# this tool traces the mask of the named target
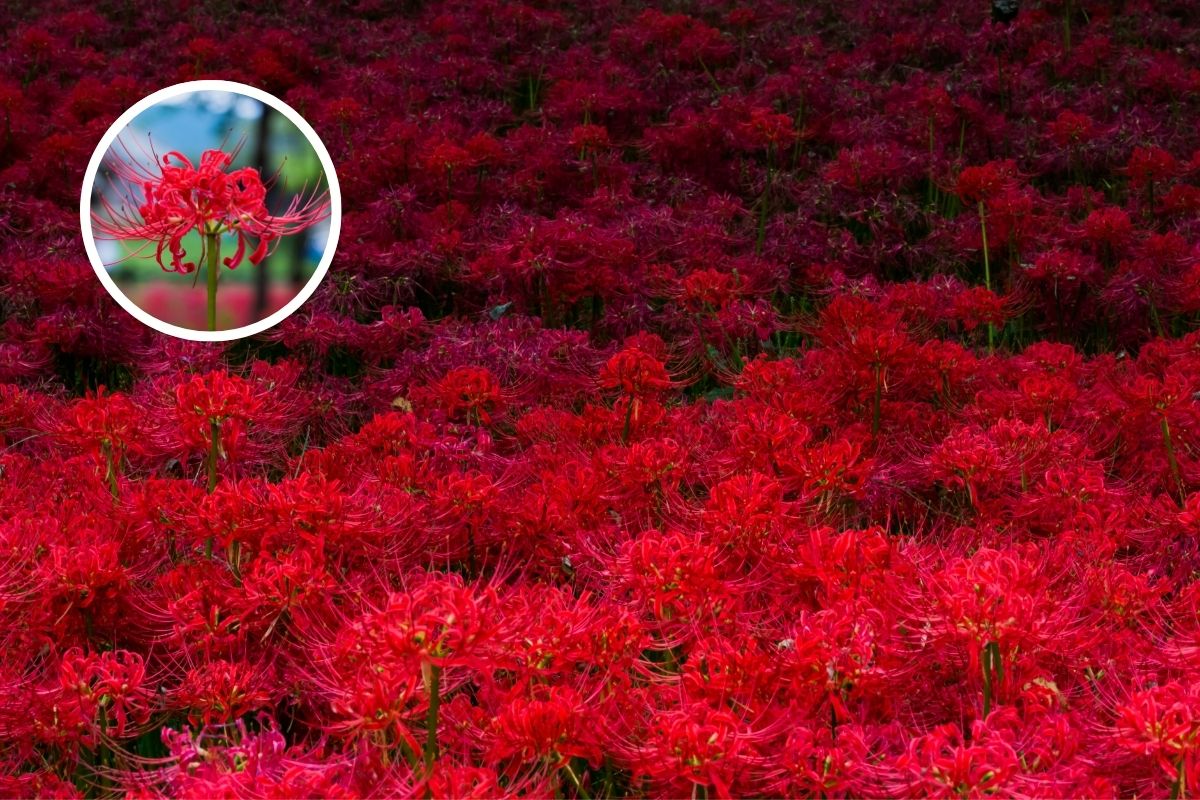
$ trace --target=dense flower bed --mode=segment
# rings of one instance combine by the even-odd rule
[[[4,5],[0,111],[0,795],[537,796],[1184,796],[1200,785],[1200,245],[1200,7],[1189,0],[1046,0],[997,25],[986,2],[620,3],[376,2],[138,4],[104,0],[83,11],[66,2]],[[77,205],[83,168],[102,132],[131,103],[168,83],[204,77],[239,80],[278,94],[316,126],[337,162],[347,212],[335,268],[302,311],[266,335],[227,346],[158,337],[117,308],[93,277],[79,240]]]

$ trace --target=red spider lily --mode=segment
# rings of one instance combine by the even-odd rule
[[[1200,706],[1194,688],[1172,683],[1137,693],[1119,709],[1116,727],[1119,745],[1141,755],[1150,757],[1181,793],[1199,776],[1195,756],[1200,746]]]
[[[496,736],[489,756],[501,764],[520,765],[545,760],[547,768],[552,771],[569,767],[568,761],[574,757],[597,763],[603,753],[595,741],[596,729],[589,725],[587,703],[575,692],[568,688],[551,688],[541,697],[527,698],[518,696],[501,708],[493,723],[496,730]]]
[[[254,167],[244,167],[227,173],[240,151],[240,145],[231,154],[217,149],[203,152],[198,166],[175,150],[159,158],[153,151],[153,167],[140,164],[125,147],[112,168],[112,176],[122,184],[123,200],[118,208],[102,195],[100,212],[91,213],[94,234],[104,239],[144,241],[155,246],[155,259],[164,270],[189,274],[202,262],[207,268],[207,325],[209,331],[216,331],[216,305],[221,241],[226,234],[236,237],[236,251],[222,260],[225,266],[235,270],[245,258],[248,236],[258,240],[248,260],[258,266],[282,237],[298,233],[326,219],[331,211],[328,195],[303,190],[294,196],[282,214],[269,214],[266,204],[268,186]],[[202,237],[202,250],[197,261],[187,261],[182,239],[193,230]],[[170,252],[170,269],[163,261],[164,250]]]
[[[964,201],[977,202],[991,199],[997,196],[1005,189],[1013,186],[1018,178],[1016,164],[1010,161],[990,162],[981,166],[966,167],[959,173],[956,189],[957,193]]]
[[[1171,153],[1159,147],[1145,148],[1134,148],[1124,172],[1129,176],[1131,185],[1138,190],[1147,189],[1152,192],[1152,184],[1173,178],[1178,170],[1178,162]]]
[[[869,751],[869,744],[861,732],[850,726],[840,726],[833,735],[821,727],[798,726],[789,733],[785,747],[787,755],[779,771],[781,775],[773,780],[771,792],[788,795],[795,793],[859,794],[858,787],[868,784],[861,769],[863,759]]]
[[[192,452],[207,450],[208,488],[210,492],[215,488],[219,461],[223,457],[230,462],[236,454],[247,424],[262,405],[262,399],[248,382],[236,377],[215,372],[202,376],[193,376],[175,389],[176,415],[179,423],[178,436],[184,448]]]
[[[143,660],[138,654],[121,651],[86,655],[77,647],[64,654],[61,665],[62,703],[66,706],[75,706],[87,729],[85,741],[95,742],[97,736],[112,736],[118,739],[125,737],[129,728],[145,724],[149,719],[152,707],[152,693],[145,685],[147,676]]]
[[[716,561],[717,549],[690,544],[683,533],[670,536],[650,532],[629,543],[623,548],[616,565],[623,583],[641,605],[651,612],[655,618],[664,622],[691,618],[696,615],[707,617],[726,613],[738,600],[729,596]]]
[[[960,729],[952,725],[941,726],[929,734],[913,741],[905,754],[898,762],[899,768],[907,773],[911,782],[905,790],[935,796],[984,797],[1002,790],[1018,771],[1019,765],[1018,756],[1012,747],[999,736],[991,735],[983,725],[977,723],[971,743],[965,741]]]
[[[1059,147],[1072,147],[1087,143],[1095,131],[1095,122],[1090,116],[1072,111],[1068,109],[1061,112],[1049,126],[1049,135]]]
[[[743,145],[748,149],[776,148],[790,146],[796,137],[792,118],[785,114],[772,113],[769,109],[759,108],[751,108],[747,119],[739,126],[737,133]]]
[[[346,800],[355,796],[346,777],[347,771],[344,766],[326,765],[287,748],[285,738],[268,718],[259,718],[252,734],[244,721],[225,731],[164,730],[163,741],[169,751],[171,765],[164,776],[169,793],[199,796],[235,794],[257,787],[285,796],[314,795]]]
[[[617,353],[607,361],[601,370],[599,381],[601,387],[608,390],[619,390],[623,395],[619,401],[624,407],[624,421],[621,439],[628,440],[632,432],[640,427],[648,402],[651,411],[655,408],[654,400],[672,388],[674,384],[661,361],[636,346],[631,346]]]
[[[495,377],[488,369],[480,367],[458,367],[448,373],[440,382],[435,391],[450,417],[463,417],[469,421],[489,425],[493,422],[493,414],[503,410],[504,404],[500,386]]]
[[[646,754],[639,768],[666,791],[674,794],[695,792],[695,786],[708,787],[719,797],[730,796],[733,789],[755,759],[755,733],[731,712],[713,709],[703,704],[695,703],[686,707],[661,713],[652,724]]]
[[[204,261],[204,251],[196,261],[183,261],[187,254],[182,245],[183,237],[193,230],[205,237],[206,247],[211,245],[211,236],[235,235],[238,244],[233,255],[223,260],[224,265],[234,270],[246,258],[247,236],[258,241],[248,261],[257,266],[282,237],[298,233],[327,218],[330,206],[327,194],[296,195],[282,214],[269,214],[266,205],[267,186],[256,168],[246,167],[228,171],[241,149],[240,145],[231,152],[212,150],[203,152],[198,166],[176,150],[164,155],[151,168],[133,159],[126,148],[126,157],[112,160],[113,178],[124,183],[128,201],[117,207],[101,195],[101,213],[92,213],[93,227],[100,237],[118,240],[147,240],[155,245],[155,257],[162,269],[188,274]],[[170,254],[170,268],[163,262],[164,250]],[[139,202],[133,192],[142,193]]]
[[[454,797],[466,800],[484,800],[504,795],[504,788],[501,784],[501,775],[493,769],[487,767],[451,766],[438,769],[430,778],[427,784],[429,792],[436,797]]]
[[[121,394],[106,394],[101,386],[93,397],[86,397],[76,403],[72,417],[61,424],[60,436],[65,440],[83,449],[95,458],[102,469],[113,494],[117,494],[122,465],[127,449],[139,450],[143,449],[137,438],[139,417],[136,407],[128,398]]]
[[[232,662],[217,658],[187,672],[181,684],[171,695],[169,704],[186,712],[190,723],[196,726],[208,726],[216,724],[231,724],[250,713],[273,707],[275,679],[269,667],[263,668],[244,662]]]
[[[603,367],[600,377],[601,388],[618,390],[632,397],[652,397],[671,388],[673,384],[663,364],[651,355],[637,348],[628,348],[614,355]]]

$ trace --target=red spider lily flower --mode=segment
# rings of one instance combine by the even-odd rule
[[[1135,227],[1128,213],[1124,209],[1117,207],[1104,207],[1092,211],[1083,222],[1082,233],[1086,239],[1096,245],[1111,248],[1118,253],[1128,246],[1135,236]]]
[[[121,393],[106,394],[104,387],[100,387],[94,395],[83,398],[75,403],[69,418],[60,422],[59,433],[63,440],[90,454],[106,472],[105,476],[111,486],[115,487],[124,457],[127,449],[140,450],[145,448],[137,436],[140,426],[140,414],[133,402]]]
[[[1125,172],[1129,177],[1131,185],[1136,189],[1142,189],[1155,183],[1169,179],[1177,173],[1179,167],[1177,159],[1170,153],[1159,147],[1139,147],[1134,149],[1125,168]]]
[[[221,447],[228,451],[235,448],[247,424],[252,422],[264,403],[262,395],[253,384],[237,376],[219,372],[211,372],[203,376],[193,375],[175,388],[175,409],[179,426],[178,435],[186,447],[203,448],[212,445],[212,423],[220,425]]]
[[[195,271],[205,254],[196,261],[186,261],[183,238],[193,230],[205,237],[236,236],[236,252],[223,260],[224,265],[235,270],[246,257],[247,237],[258,240],[248,260],[258,266],[281,238],[305,230],[328,217],[330,209],[328,193],[300,192],[280,215],[270,214],[265,203],[270,181],[265,182],[257,169],[250,166],[228,171],[240,151],[240,145],[231,152],[206,150],[197,165],[175,150],[155,159],[153,168],[140,163],[125,148],[125,157],[113,159],[112,176],[123,184],[124,201],[118,207],[101,195],[101,213],[92,212],[93,228],[101,238],[117,240],[145,240],[155,245],[155,259],[164,270],[187,274]],[[170,267],[164,261],[164,250],[169,253]]]
[[[913,740],[905,754],[897,761],[897,766],[910,778],[905,793],[933,796],[984,797],[1001,791],[1020,769],[1019,757],[1012,746],[1001,737],[988,731],[983,723],[975,723],[970,740],[966,738],[958,726],[949,724],[939,726],[928,734]]]
[[[738,603],[738,597],[720,575],[718,549],[714,546],[701,545],[689,540],[685,534],[665,535],[650,531],[623,546],[614,566],[621,583],[637,604],[651,611],[656,618],[665,621],[692,618],[717,618]]]
[[[965,289],[955,298],[953,312],[962,324],[964,330],[971,331],[983,325],[993,325],[999,328],[1010,315],[1005,298],[984,287],[970,287]]]
[[[865,776],[859,768],[869,753],[869,745],[861,731],[850,725],[842,725],[831,733],[827,726],[817,726],[810,728],[800,724],[790,733],[784,746],[784,756],[777,785],[766,794],[785,796],[857,796],[865,792],[852,788],[864,782]]]
[[[505,404],[500,385],[493,373],[485,367],[463,366],[450,371],[433,387],[436,396],[451,418],[464,419],[472,423],[490,425],[494,416],[502,412]]]
[[[439,766],[429,779],[427,785],[430,795],[434,797],[452,797],[464,800],[487,800],[505,795],[507,790],[512,792],[512,783],[507,783],[502,786],[501,775],[493,768],[462,765],[448,765],[444,767]]]
[[[1131,751],[1152,758],[1160,768],[1177,786],[1192,785],[1186,778],[1195,778],[1197,752],[1200,752],[1200,697],[1194,685],[1185,686],[1173,682],[1165,685],[1138,692],[1120,707],[1115,725],[1118,744]]]
[[[963,201],[974,202],[989,200],[997,196],[1005,189],[1016,185],[1018,178],[1016,164],[1011,161],[993,161],[980,166],[965,167],[957,178],[956,192]]]
[[[572,148],[585,153],[595,153],[607,151],[611,146],[609,131],[602,125],[578,125],[571,130],[570,141]]]
[[[85,655],[79,648],[73,648],[65,654],[60,668],[63,702],[76,705],[86,721],[89,738],[108,735],[119,739],[125,736],[128,727],[145,724],[150,719],[152,692],[146,685],[147,675],[142,657],[136,653],[121,651]]]
[[[348,768],[337,763],[322,764],[317,756],[298,748],[291,748],[270,717],[261,714],[253,723],[254,733],[245,719],[222,730],[203,728],[196,731],[185,728],[181,731],[165,727],[162,737],[168,753],[170,766],[161,777],[166,781],[166,792],[172,795],[196,797],[239,796],[251,792],[264,791],[278,797],[325,797],[331,800],[349,800],[360,795],[349,786]]]
[[[1048,132],[1051,139],[1057,146],[1066,148],[1085,144],[1094,134],[1096,127],[1096,123],[1090,116],[1067,109],[1063,111],[1048,125]]]
[[[94,530],[77,530],[71,543],[55,543],[39,562],[36,574],[40,587],[41,600],[37,615],[46,617],[47,630],[55,632],[59,637],[81,626],[114,626],[123,612],[131,582],[131,570],[123,563],[118,542],[113,537]]]
[[[249,712],[269,709],[278,690],[273,670],[242,661],[233,662],[218,658],[188,671],[182,683],[169,698],[170,705],[187,713],[190,724],[197,725],[227,724],[234,722]]]
[[[674,385],[665,367],[658,359],[638,348],[628,348],[619,352],[608,360],[601,371],[599,381],[602,388],[610,390],[618,390],[628,396],[637,398],[653,397],[671,389]]]
[[[685,707],[655,714],[645,754],[637,768],[659,784],[667,796],[690,796],[696,793],[696,787],[708,787],[718,798],[735,796],[734,786],[745,776],[756,757],[757,733],[735,714],[723,709],[715,709],[703,703],[692,703]]]
[[[795,140],[797,135],[790,116],[773,112],[769,109],[758,107],[750,108],[748,118],[738,124],[735,130],[739,145],[750,150],[784,147],[791,145]]]
[[[602,754],[597,742],[597,728],[589,723],[589,705],[570,687],[552,687],[530,698],[518,696],[505,704],[492,722],[496,735],[488,756],[498,763],[509,763],[512,767],[544,759],[549,769],[556,770],[575,757],[598,763]]]

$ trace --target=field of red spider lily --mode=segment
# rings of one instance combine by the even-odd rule
[[[3,5],[0,57],[0,796],[338,797],[1191,796],[1200,788],[1200,5],[1188,0],[1026,0],[1012,22],[994,22],[987,0],[524,4],[494,0],[140,4],[102,0],[85,11],[62,1]],[[120,310],[94,278],[80,240],[78,205],[83,169],[101,135],[128,106],[160,87],[200,77],[241,81],[278,95],[313,123],[336,162],[346,210],[337,258],[319,291],[295,316],[266,334],[229,344],[198,344],[158,335]]]

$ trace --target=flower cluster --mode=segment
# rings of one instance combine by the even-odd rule
[[[177,9],[53,1],[0,14],[0,582],[0,795],[178,797],[905,797],[909,796],[1184,797],[1200,786],[1200,136],[1200,5],[1185,0],[1022,3],[1011,21],[993,21],[988,3],[675,2],[669,12],[636,2],[345,4],[198,3],[184,16]],[[78,240],[75,181],[94,143],[126,106],[163,85],[193,78],[233,79],[265,88],[304,114],[331,149],[347,204],[339,253],[323,285],[299,313],[265,335],[233,344],[196,344],[159,336],[125,315],[93,280]],[[156,226],[164,265],[189,268],[171,239],[201,216],[263,243],[262,182],[214,154],[195,167],[173,155],[158,160],[137,223]]]

